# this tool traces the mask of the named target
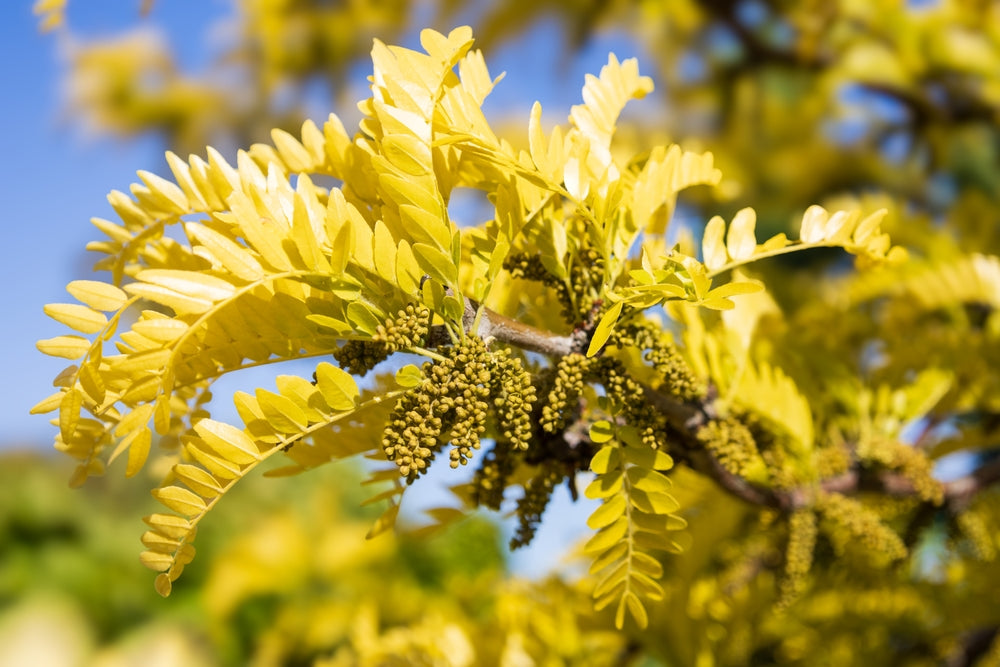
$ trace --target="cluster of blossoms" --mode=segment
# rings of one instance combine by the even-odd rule
[[[562,279],[552,274],[544,265],[539,254],[513,253],[506,259],[504,266],[512,277],[541,283],[554,290],[562,308],[561,313],[567,323],[576,324],[591,319],[599,302],[600,289],[604,278],[604,258],[593,246],[586,244],[576,251],[568,265],[568,279]]]
[[[430,312],[426,306],[410,304],[398,311],[395,317],[387,318],[383,324],[379,325],[371,340],[363,341],[349,341],[336,351],[333,355],[341,367],[353,374],[363,375],[396,352],[423,345],[427,338],[429,330]]]
[[[753,467],[762,461],[755,441],[749,429],[733,415],[725,418],[711,421],[697,431],[697,439],[728,472],[741,477],[748,477]]]
[[[453,468],[466,464],[480,444],[491,414],[496,417],[500,439],[509,446],[519,450],[526,449],[532,432],[531,412],[535,397],[530,375],[508,349],[491,352],[482,338],[468,335],[452,345],[441,349],[442,359],[425,362],[422,369],[424,380],[397,403],[383,432],[382,447],[387,457],[398,465],[402,475],[411,481],[423,473],[443,442],[451,442],[450,463]]]
[[[790,514],[788,521],[788,540],[785,555],[785,572],[779,588],[779,606],[785,607],[799,597],[806,587],[806,577],[812,565],[817,535],[817,516],[811,509],[801,508]]]
[[[682,401],[693,401],[703,398],[706,393],[705,385],[698,380],[668,335],[653,322],[644,320],[640,322],[631,322],[616,329],[609,340],[609,344],[624,350],[633,350],[644,351],[643,357],[654,368],[662,383],[662,390]]]

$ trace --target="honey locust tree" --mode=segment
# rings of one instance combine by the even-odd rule
[[[94,220],[106,239],[91,244],[109,281],[73,281],[67,289],[79,303],[47,305],[49,315],[78,332],[39,342],[42,352],[74,360],[36,412],[58,412],[57,448],[78,459],[76,483],[121,457],[132,476],[153,456],[171,469],[154,493],[165,509],[146,518],[144,563],[158,572],[156,588],[165,595],[194,555],[193,540],[200,521],[236,483],[270,458],[286,460],[269,475],[300,474],[335,459],[363,454],[387,462],[371,478],[392,485],[377,497],[389,504],[372,535],[392,526],[402,499],[438,458],[475,471],[454,488],[463,508],[434,513],[444,523],[471,509],[513,503],[519,526],[511,545],[529,543],[554,489],[565,482],[600,503],[588,522],[595,534],[586,544],[595,609],[636,634],[631,646],[678,660],[833,660],[819,632],[831,612],[844,620],[828,636],[851,651],[919,660],[932,656],[981,655],[996,635],[997,611],[989,601],[989,562],[996,554],[995,463],[943,484],[932,475],[932,455],[988,445],[991,431],[976,424],[977,442],[955,417],[996,404],[995,379],[957,386],[971,359],[951,367],[902,348],[906,324],[924,316],[943,339],[961,331],[987,364],[996,354],[999,263],[994,256],[973,255],[954,266],[905,268],[906,251],[893,246],[881,226],[898,225],[899,210],[805,206],[789,230],[758,242],[753,208],[710,219],[696,239],[673,219],[679,192],[720,183],[712,155],[665,144],[632,150],[611,142],[623,105],[652,91],[636,62],[614,59],[583,87],[584,103],[570,109],[569,125],[544,131],[537,104],[528,118],[527,137],[498,138],[479,109],[494,84],[468,30],[421,33],[423,53],[375,43],[371,95],[353,137],[332,114],[321,128],[307,121],[295,135],[280,129],[229,164],[216,150],[184,160],[169,153],[170,180],[144,171],[130,192],[109,196],[120,221]],[[216,379],[241,369],[307,357],[317,360],[312,377],[277,375],[274,387],[233,395],[239,422],[212,419],[211,388]],[[777,301],[795,275],[781,259],[793,253],[823,256],[832,249],[853,255],[861,274],[801,280],[803,305],[786,315]],[[457,187],[483,192],[495,212],[481,226],[457,226],[447,208]],[[937,424],[952,426],[961,437],[938,438]],[[867,628],[866,642],[853,641],[859,624]],[[860,590],[881,587],[864,605]]]

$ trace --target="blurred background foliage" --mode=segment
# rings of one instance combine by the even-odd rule
[[[712,150],[726,181],[685,201],[677,215],[696,228],[712,211],[728,218],[742,206],[754,205],[763,237],[782,231],[808,204],[852,201],[891,211],[883,227],[914,259],[890,275],[840,277],[844,258],[821,252],[775,260],[760,268],[788,322],[768,334],[780,361],[782,336],[805,337],[813,350],[798,384],[830,381],[829,403],[814,410],[860,404],[845,377],[859,377],[869,386],[903,386],[923,367],[948,368],[953,374],[939,412],[960,417],[922,424],[924,444],[936,459],[964,450],[968,462],[996,456],[1000,418],[1000,109],[1000,3],[990,0],[671,0],[519,0],[503,3],[391,0],[242,0],[212,35],[213,58],[202,71],[186,70],[157,22],[157,9],[168,0],[123,5],[128,29],[94,41],[75,31],[74,12],[86,12],[86,1],[42,0],[36,8],[67,54],[66,86],[71,117],[91,131],[128,138],[152,132],[181,154],[267,141],[274,126],[296,133],[305,117],[322,120],[330,109],[351,119],[373,38],[410,45],[420,28],[471,24],[489,63],[490,49],[551,33],[569,59],[598,34],[628,35],[647,54],[640,66],[657,80],[657,95],[623,123],[616,141],[630,148],[673,140],[691,149]],[[650,664],[689,665],[1000,665],[997,559],[1000,507],[995,489],[978,494],[957,518],[925,517],[934,524],[909,564],[885,570],[852,555],[850,544],[821,543],[803,591],[789,607],[779,603],[776,583],[788,535],[767,515],[694,478],[677,485],[690,518],[685,555],[665,561],[667,593],[643,634],[609,633],[607,619],[592,612],[586,583],[556,579],[522,583],[508,576],[498,527],[477,516],[428,541],[404,536],[364,541],[372,516],[361,511],[356,470],[328,467],[289,482],[253,480],[215,511],[199,547],[204,565],[190,571],[168,602],[158,598],[134,557],[135,507],[153,503],[115,475],[72,495],[64,489],[68,471],[43,456],[9,454],[0,466],[0,664],[474,665]],[[908,508],[887,498],[878,511],[884,520],[909,521]],[[529,99],[517,118],[495,119],[524,137]]]

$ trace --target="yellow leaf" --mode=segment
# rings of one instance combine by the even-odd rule
[[[626,586],[629,572],[629,560],[626,559],[619,562],[602,576],[594,588],[593,595],[596,599],[605,596]]]
[[[30,414],[47,414],[59,408],[62,400],[64,392],[60,391],[49,396],[35,404],[30,410]]]
[[[108,323],[107,317],[102,313],[80,304],[47,304],[43,309],[46,315],[76,331],[83,333],[92,334],[101,331]]]
[[[640,511],[655,514],[669,514],[678,510],[681,506],[676,499],[668,493],[658,492],[647,492],[633,486],[629,492],[629,497],[630,503]]]
[[[731,300],[723,298],[715,298],[711,299],[704,299],[698,302],[698,305],[715,310],[729,310],[735,307],[735,304]]]
[[[592,458],[590,467],[592,471],[599,475],[603,475],[611,471],[618,470],[621,466],[621,458],[620,449],[616,444],[612,443],[601,448]],[[591,439],[596,443],[608,441],[594,438],[595,429],[600,422],[591,427]],[[600,434],[603,429],[596,431]],[[603,437],[603,435],[599,435],[598,438]]]
[[[259,388],[255,391],[255,396],[268,423],[273,429],[282,433],[299,433],[308,426],[308,419],[302,409],[287,397]]]
[[[271,139],[283,162],[288,166],[289,170],[296,173],[310,171],[315,167],[313,158],[305,148],[296,138],[286,131],[279,128],[271,129]]]
[[[822,207],[818,205],[811,205],[806,210],[803,216],[800,229],[800,238],[804,243],[811,244],[820,242],[826,237],[826,225],[828,217],[827,211]]]
[[[155,513],[144,517],[143,521],[148,525],[159,533],[173,539],[179,540],[187,538],[191,534],[192,530],[191,524],[188,520],[178,516],[170,514]]]
[[[137,171],[139,177],[148,188],[156,203],[163,211],[176,214],[186,213],[190,207],[187,198],[182,189],[175,184],[157,175],[144,170]]]
[[[447,37],[431,29],[423,29],[420,34],[420,41],[421,45],[429,55],[449,66],[453,65],[466,52],[473,42],[473,32],[469,26],[461,26],[453,29]]]
[[[644,445],[637,447],[629,447],[626,451],[626,456],[629,462],[646,469],[659,471],[663,471],[671,469],[674,463],[672,457],[666,452],[661,449],[653,449]]]
[[[170,595],[172,587],[172,580],[169,574],[161,573],[156,577],[154,585],[156,592],[165,598]]]
[[[136,279],[141,282],[159,286],[188,297],[214,302],[220,301],[233,296],[236,291],[235,286],[227,281],[198,271],[191,271],[167,269],[148,269],[137,273]]]
[[[202,514],[206,509],[205,501],[199,496],[189,490],[174,485],[153,490],[152,495],[160,502],[170,509],[183,516],[196,516]]]
[[[188,464],[175,464],[173,471],[177,478],[183,482],[196,493],[207,498],[211,498],[221,494],[223,490],[218,481],[209,473],[204,469],[200,467]]]
[[[733,296],[751,294],[763,291],[764,287],[762,283],[756,282],[743,281],[741,282],[731,282],[709,291],[705,296],[705,300],[718,299],[724,299]]]
[[[750,208],[744,208],[737,212],[729,227],[726,239],[727,253],[736,261],[742,261],[751,258],[756,248],[755,228],[756,222],[756,212]]]
[[[205,247],[211,254],[225,269],[238,278],[249,282],[261,279],[265,274],[258,260],[251,255],[249,250],[223,234],[209,227],[199,224],[187,223],[184,227],[187,234],[193,241]]]
[[[454,264],[450,256],[434,247],[423,243],[416,243],[412,248],[419,265],[428,275],[445,285],[452,286],[456,284],[458,279],[458,269]]]
[[[337,411],[346,411],[354,408],[360,392],[354,379],[350,374],[327,362],[322,362],[317,367],[316,372],[317,384],[324,399],[330,408]]]
[[[131,477],[141,470],[147,459],[151,446],[151,440],[152,434],[149,428],[142,428],[133,439],[128,451],[128,457],[126,467],[126,477]]]
[[[194,429],[203,440],[219,455],[225,459],[241,466],[250,464],[262,460],[256,445],[245,432],[229,424],[209,419],[202,419],[194,424]]]
[[[36,344],[37,349],[43,353],[49,355],[73,360],[78,359],[86,355],[90,348],[91,344],[89,340],[80,336],[70,335],[68,336],[59,336],[54,338],[39,340]]]
[[[153,341],[160,343],[168,343],[174,341],[189,329],[189,325],[181,320],[169,318],[162,317],[158,318],[139,320],[132,325],[132,330]]]
[[[630,468],[626,471],[626,475],[631,487],[650,493],[669,493],[672,487],[670,480],[660,472],[646,468],[635,466]]]
[[[194,444],[190,444],[185,448],[189,456],[203,466],[217,477],[224,479],[237,479],[242,473],[241,467],[237,464],[227,460],[208,452]]]
[[[140,554],[140,562],[146,567],[155,571],[162,572],[170,569],[174,562],[172,555],[153,551],[145,551]]]
[[[626,607],[640,629],[645,629],[648,625],[648,615],[640,599],[632,591],[627,591],[623,596],[616,613],[615,623],[618,629],[622,629],[624,625],[624,608]]]
[[[601,551],[605,551],[624,538],[628,530],[628,522],[627,518],[623,516],[611,524],[601,529],[589,539],[585,546],[585,552],[590,553]]]
[[[378,274],[390,283],[394,283],[396,278],[396,244],[387,226],[381,221],[377,221],[374,228],[373,247],[373,258]]]
[[[182,294],[170,289],[157,285],[145,283],[129,283],[125,288],[128,293],[171,308],[177,315],[203,313],[211,308],[213,304],[211,300],[204,299]]]
[[[628,552],[629,546],[627,542],[623,541],[616,544],[596,557],[589,567],[589,573],[595,574],[616,563]]]
[[[72,388],[63,393],[60,403],[59,420],[60,433],[64,442],[69,442],[80,420],[80,412],[83,402],[83,397],[80,391],[74,388]]]
[[[705,265],[710,269],[716,269],[726,264],[728,257],[725,243],[723,242],[725,227],[725,221],[719,216],[714,216],[706,226],[703,237],[702,246],[703,260]]]
[[[399,504],[393,504],[380,515],[366,535],[366,539],[371,539],[393,528],[399,511]]]
[[[179,541],[154,530],[148,530],[143,533],[140,539],[143,545],[147,547],[150,551],[169,554],[175,552],[179,545]]]

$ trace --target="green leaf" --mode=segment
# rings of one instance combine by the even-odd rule
[[[599,475],[604,475],[621,467],[621,457],[619,448],[614,443],[604,447],[595,454],[591,461],[591,470]]]
[[[628,519],[623,516],[611,524],[601,529],[589,539],[585,546],[585,552],[590,553],[605,551],[624,538],[628,531]]]
[[[624,306],[624,302],[620,301],[612,306],[602,317],[594,331],[587,353],[588,358],[594,356],[605,344],[613,331]]]
[[[627,507],[624,497],[617,495],[607,500],[596,509],[587,520],[587,526],[593,530],[597,530],[611,524],[623,515]]]
[[[629,546],[627,542],[623,541],[616,544],[596,557],[589,567],[589,573],[595,574],[614,564],[624,557],[628,553]]]
[[[588,484],[584,492],[585,497],[592,499],[601,499],[609,497],[620,492],[622,487],[623,477],[621,470],[613,470],[610,472],[602,474]]]
[[[663,471],[671,469],[674,464],[672,457],[661,449],[653,449],[645,445],[641,445],[637,447],[629,447],[626,451],[626,458],[632,463],[646,469]]]
[[[398,385],[405,388],[412,388],[418,386],[423,383],[424,379],[422,371],[416,366],[412,364],[408,364],[397,371],[395,375],[395,380]]]
[[[661,473],[651,469],[634,466],[626,470],[626,475],[629,482],[632,487],[649,493],[669,493],[672,489],[672,485],[669,479]]]
[[[629,490],[629,499],[631,504],[638,509],[643,512],[655,514],[670,514],[680,509],[680,504],[672,495],[662,492],[647,492],[634,487]]]
[[[589,430],[589,435],[592,441],[597,444],[602,444],[611,440],[614,436],[614,430],[611,424],[605,420],[600,420],[593,423]]]

